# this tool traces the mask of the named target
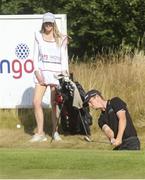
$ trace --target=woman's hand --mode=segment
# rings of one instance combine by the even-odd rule
[[[61,73],[65,76],[68,76],[69,75],[67,70],[63,70]]]
[[[36,71],[34,72],[37,79],[40,85],[45,85],[43,76],[41,75],[39,71]]]

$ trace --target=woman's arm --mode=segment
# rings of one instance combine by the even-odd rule
[[[33,57],[34,71],[34,73],[39,83],[39,84],[44,85],[44,79],[42,75],[40,74],[39,65],[38,67],[39,57],[39,50],[38,41],[36,36],[36,32],[35,34],[34,46]]]
[[[68,45],[67,40],[67,36],[65,36],[62,42],[61,49],[61,58],[62,72],[63,73],[68,75],[69,73],[68,58],[68,54],[67,43]]]

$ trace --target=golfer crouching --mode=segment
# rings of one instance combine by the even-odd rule
[[[98,90],[93,89],[93,90],[88,91],[85,96],[84,105],[84,107],[88,105],[94,109],[99,109],[102,111],[98,120],[98,124],[99,126],[108,138],[110,142],[114,148],[114,150],[140,150],[140,142],[137,136],[137,133],[134,126],[130,115],[128,111],[126,103],[118,97],[115,97],[109,100],[105,100],[101,94]]]

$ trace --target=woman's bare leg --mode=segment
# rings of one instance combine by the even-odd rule
[[[57,119],[56,114],[56,103],[55,99],[56,95],[56,90],[54,86],[50,88],[51,90],[51,101],[52,111],[51,115],[52,119],[52,137],[54,134],[58,129]]]
[[[35,87],[34,95],[33,100],[34,113],[35,115],[37,126],[37,134],[41,135],[44,134],[43,125],[44,127],[44,118],[42,106],[42,99],[46,90],[47,86],[42,86],[38,84]]]

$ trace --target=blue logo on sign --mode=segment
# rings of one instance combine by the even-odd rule
[[[21,43],[20,45],[19,43],[15,49],[15,52],[16,56],[20,59],[26,59],[29,55],[30,51],[29,47],[25,44]]]
[[[20,79],[22,77],[23,73],[28,74],[28,73],[32,73],[34,69],[33,64],[33,60],[28,58],[30,53],[30,50],[28,46],[24,43],[21,43],[17,45],[15,49],[15,53],[17,57],[17,59],[10,60],[6,59],[4,59],[0,60],[0,74],[4,74],[6,73],[10,74],[12,73],[13,78],[18,79]],[[25,61],[20,61],[23,60]]]

